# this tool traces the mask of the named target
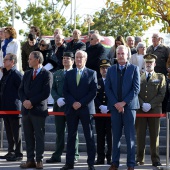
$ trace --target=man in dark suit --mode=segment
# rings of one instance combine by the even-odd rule
[[[94,97],[95,99],[97,88],[97,81],[96,72],[85,67],[85,66],[87,59],[87,53],[81,50],[80,50],[76,52],[75,58],[76,68],[68,72],[67,73],[65,79],[63,91],[66,104],[65,109],[66,118],[67,122],[68,130],[67,149],[66,158],[66,164],[59,170],[66,170],[73,169],[74,167],[75,142],[78,127],[79,119],[81,122],[83,127],[85,139],[86,139],[88,159],[87,158],[88,168],[90,170],[94,170],[95,150],[95,146],[94,137],[92,129],[92,114],[95,114]]]
[[[53,82],[52,89],[51,93],[54,100],[54,102],[53,111],[58,112],[64,112],[65,108],[65,100],[63,96],[63,88],[65,76],[68,71],[72,70],[72,67],[74,63],[74,56],[72,52],[64,52],[63,57],[63,63],[64,69],[61,69],[56,71],[53,76]],[[52,154],[51,158],[46,160],[46,163],[54,163],[61,162],[61,156],[64,149],[65,143],[65,135],[66,121],[66,117],[64,116],[55,116],[56,137],[56,148],[54,153]],[[75,160],[76,162],[79,156],[78,151],[78,136],[77,134],[76,143]]]
[[[96,165],[104,164],[105,160],[105,157],[107,160],[107,164],[111,164],[111,160],[112,144],[111,122],[111,118],[109,117],[95,117],[95,125],[97,136],[97,159],[95,162]],[[107,59],[103,59],[101,60],[100,61],[100,73],[102,77],[103,78],[98,79],[98,84],[97,95],[95,99],[95,103],[96,111],[97,113],[106,114],[110,111],[108,110],[107,105],[107,98],[105,92],[105,83],[107,71],[110,66],[110,61]],[[107,141],[107,149],[105,153],[105,150],[105,141]]]
[[[16,111],[21,109],[21,105],[18,94],[18,90],[21,82],[22,76],[22,74],[18,71],[17,70],[15,66],[17,62],[17,56],[13,54],[9,53],[8,53],[5,57],[3,61],[4,62],[3,75],[2,79],[0,81],[0,110],[7,111]],[[8,161],[17,161],[22,160],[23,156],[22,151],[21,128],[21,116],[20,114],[18,115],[3,115],[4,122],[5,126],[7,139],[8,143],[8,152],[5,156],[1,156],[0,158],[2,159],[6,159]]]
[[[134,170],[135,162],[135,125],[136,111],[139,107],[138,94],[140,90],[140,77],[139,68],[136,66],[131,64],[127,62],[128,55],[128,51],[127,46],[121,45],[117,47],[116,51],[118,64],[116,64],[109,68],[107,74],[106,78],[105,91],[108,98],[108,108],[111,112],[112,131],[113,135],[113,143],[112,160],[112,164],[109,170],[117,170],[119,166],[120,152],[120,139],[122,135],[122,130],[124,127],[124,131],[127,145],[127,164],[128,170]]]
[[[139,100],[141,108],[136,112],[141,113],[162,113],[162,102],[164,98],[166,89],[166,84],[165,77],[162,73],[158,73],[154,72],[154,67],[156,66],[156,62],[157,56],[153,54],[146,54],[144,56],[146,72],[141,75],[141,89],[139,95]],[[154,167],[161,166],[159,154],[159,142],[160,122],[160,118],[158,117],[138,117],[136,120],[136,125],[135,123],[136,128],[137,140],[137,149],[136,164],[138,165],[142,165],[144,164],[145,156],[145,144],[146,132],[148,126],[150,138],[150,148],[152,164]]]
[[[23,117],[23,127],[26,145],[27,159],[26,163],[20,164],[20,168],[26,169],[24,168],[32,168],[43,169],[43,164],[42,162],[44,150],[44,145],[45,125],[45,121],[46,117],[48,114],[47,103],[47,99],[50,93],[52,85],[52,75],[49,71],[45,70],[42,66],[43,61],[43,57],[42,53],[37,51],[34,51],[30,53],[29,60],[29,67],[34,68],[31,70],[29,70],[25,72],[24,76],[19,89],[19,94],[22,104],[22,110],[21,110]],[[36,149],[36,156],[34,153],[35,147]],[[35,161],[35,157],[36,159],[36,164]]]
[[[81,50],[85,51],[86,49],[86,44],[83,42],[82,42],[80,38],[81,38],[81,31],[77,29],[76,28],[73,32],[73,37],[72,38],[74,39],[67,44],[67,49],[66,47],[65,52],[69,51],[73,52],[74,56],[77,50]]]

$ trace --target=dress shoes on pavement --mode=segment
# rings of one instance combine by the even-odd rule
[[[43,165],[42,161],[38,161],[36,164],[36,169],[43,169]]]
[[[103,165],[104,164],[104,160],[97,159],[94,164],[97,165]]]
[[[127,170],[134,170],[134,167],[128,167]]]
[[[88,170],[95,170],[95,167],[93,165],[89,165],[88,168]]]
[[[144,165],[144,162],[136,161],[135,167],[136,166]]]
[[[67,170],[74,169],[74,165],[65,164],[62,168],[59,169],[61,170]]]
[[[46,160],[46,163],[57,163],[61,162],[61,158],[60,160],[54,159],[52,156],[51,158]]]
[[[22,169],[32,168],[36,168],[36,164],[37,163],[28,161],[26,162],[21,164],[20,167]]]
[[[109,169],[110,170],[118,170],[118,167],[116,165],[112,164]]]
[[[9,161],[21,161],[23,158],[23,156],[19,156],[13,155],[14,156],[7,157],[6,160]]]
[[[8,159],[6,158],[11,157],[15,155],[14,153],[8,152],[6,155],[2,156],[0,156],[0,159]]]
[[[157,167],[157,166],[161,166],[163,165],[159,162],[154,162],[153,161],[152,166]]]

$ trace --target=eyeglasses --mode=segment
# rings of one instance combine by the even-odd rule
[[[40,44],[40,46],[45,47],[47,45],[43,44]]]
[[[10,59],[3,59],[3,61],[12,60]]]
[[[94,40],[92,37],[90,40]]]

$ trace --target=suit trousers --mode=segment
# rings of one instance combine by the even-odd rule
[[[96,152],[95,148],[95,144],[93,130],[92,121],[93,117],[91,114],[90,116],[87,109],[87,113],[83,108],[79,111],[75,111],[68,114],[66,116],[68,130],[67,147],[66,160],[66,164],[73,165],[74,165],[75,146],[75,142],[78,128],[79,121],[80,119],[83,128],[84,134],[86,140],[87,152],[88,157],[87,161],[88,165],[94,165],[95,157],[95,152]],[[80,111],[83,110],[82,112]]]
[[[17,117],[13,117],[7,116],[3,118],[6,131],[6,134],[8,142],[8,152],[11,153],[9,152],[14,152],[17,157],[21,157],[23,156],[22,151],[22,141],[21,124],[21,118]]]
[[[127,167],[134,167],[135,165],[135,124],[136,112],[137,111],[128,109],[125,106],[124,113],[119,113],[114,107],[111,111],[112,130],[113,136],[113,144],[112,159],[112,163],[119,167],[120,151],[120,147],[121,143],[120,140],[122,136],[122,131],[124,127],[124,131],[127,147]]]
[[[34,161],[35,159],[35,154],[34,152],[36,148],[36,161],[42,161],[43,157],[44,149],[44,145],[45,127],[45,118],[47,117],[39,116],[32,115],[28,113],[28,115],[23,115],[22,119],[23,121],[23,127],[25,140],[26,144],[27,160],[28,161]]]
[[[105,156],[108,161],[111,161],[112,145],[112,140],[111,123],[111,118],[109,117],[110,118],[106,118],[98,117],[100,118],[95,118],[95,125],[97,136],[97,159],[100,160],[105,160]],[[105,154],[105,151],[105,140],[107,143],[107,150]]]
[[[59,161],[61,160],[61,156],[63,152],[65,144],[65,137],[66,121],[66,117],[64,116],[55,116],[55,120],[56,134],[56,147],[55,151],[52,155],[52,158],[56,159],[54,160],[59,160]],[[78,159],[79,157],[78,149],[79,141],[78,134],[77,132],[75,147],[76,147],[75,154],[75,159]]]
[[[145,144],[146,134],[147,126],[149,127],[150,143],[150,145],[151,159],[153,163],[156,162],[160,162],[159,151],[159,141],[160,123],[160,118],[137,118],[136,121],[136,125],[135,123],[136,128],[137,138],[137,155],[136,159],[137,161],[144,162],[145,160]]]

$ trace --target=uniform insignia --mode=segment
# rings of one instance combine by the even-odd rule
[[[154,79],[156,80],[152,80],[152,82],[157,83],[161,82],[160,81],[159,79]]]
[[[101,89],[101,87],[102,86],[98,85],[98,89]]]
[[[107,63],[107,60],[102,60],[103,65],[104,64]]]

